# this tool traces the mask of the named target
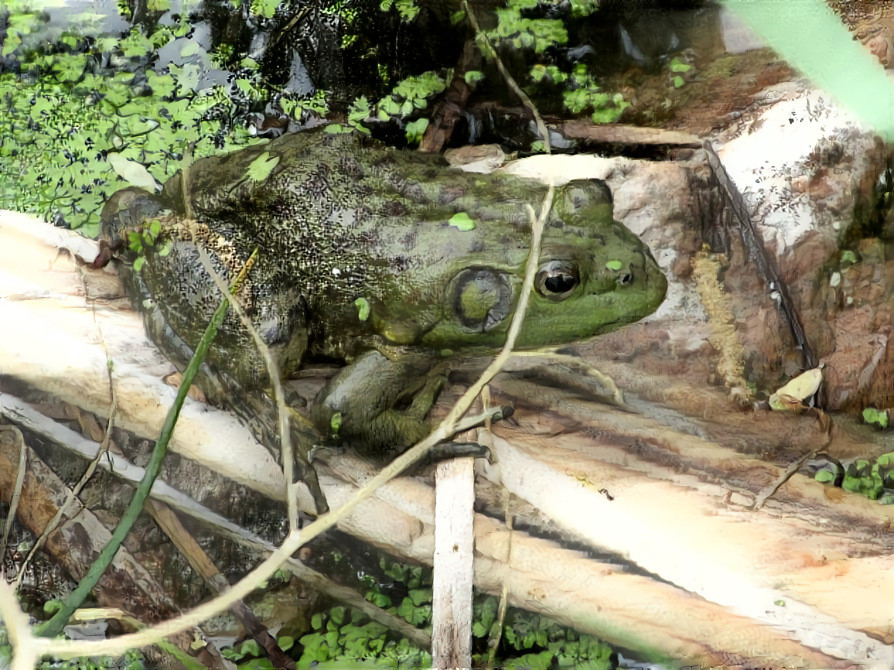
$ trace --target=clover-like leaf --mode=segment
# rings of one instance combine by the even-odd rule
[[[247,176],[254,181],[259,182],[264,181],[268,177],[279,162],[280,159],[278,155],[273,155],[265,151],[249,165]]]

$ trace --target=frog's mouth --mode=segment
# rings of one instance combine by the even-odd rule
[[[489,268],[481,267],[477,268],[469,268],[459,273],[453,280],[451,289],[453,310],[462,325],[472,331],[484,333],[492,330],[500,325],[511,312],[512,304],[512,289],[507,274],[500,272],[496,272]]]

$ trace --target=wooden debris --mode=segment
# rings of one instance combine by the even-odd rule
[[[720,389],[685,384],[672,370],[644,373],[628,363],[620,366],[610,355],[594,363],[617,382],[639,415],[588,402],[573,394],[504,377],[495,384],[499,400],[516,404],[515,425],[495,428],[498,463],[483,472],[531,504],[573,540],[611,557],[600,560],[518,530],[511,531],[491,517],[475,515],[475,585],[497,595],[506,583],[511,602],[623,646],[705,667],[736,664],[776,667],[893,667],[894,656],[887,640],[889,621],[894,619],[894,584],[884,578],[894,566],[894,540],[889,532],[894,510],[847,492],[839,497],[805,475],[795,474],[758,512],[748,510],[758,492],[817,441],[811,418],[784,414],[741,412]],[[0,372],[101,414],[108,406],[107,356],[112,357],[120,410],[117,422],[151,438],[172,394],[159,380],[170,370],[145,341],[137,316],[113,302],[87,303],[78,267],[38,261],[16,279],[0,273],[0,320],[16,327],[0,329]],[[339,525],[343,530],[407,559],[431,563],[434,550],[434,491],[418,479],[404,478],[390,482]],[[275,497],[282,496],[281,476],[272,461],[261,469],[252,458],[263,459],[267,452],[247,438],[233,445],[236,466],[228,463],[219,441],[228,431],[206,424],[228,418],[193,402],[177,435],[181,452]],[[320,464],[321,482],[333,509],[348,499],[374,468],[358,459],[342,455]],[[867,449],[867,443],[839,427],[827,449],[838,456]],[[55,251],[37,240],[37,259],[56,259]],[[8,255],[3,224],[0,215],[0,256]],[[65,356],[57,355],[59,341],[67,342]],[[626,568],[629,561],[648,573]]]
[[[436,470],[435,524],[434,533],[434,558],[432,659],[434,668],[458,668],[471,667],[473,566],[474,472],[474,458],[458,458],[440,463]]]

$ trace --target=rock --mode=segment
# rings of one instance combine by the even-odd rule
[[[891,58],[892,46],[891,39],[883,34],[878,34],[866,41],[864,45],[879,61],[883,65],[887,67],[891,64]]]
[[[888,334],[891,329],[890,295],[893,287],[882,243],[873,237],[879,224],[873,220],[875,189],[886,168],[887,153],[879,138],[821,92],[798,82],[767,91],[776,101],[751,115],[738,128],[721,134],[719,156],[751,211],[756,228],[788,287],[806,334],[818,360],[825,363],[826,408],[859,411],[867,405],[885,406],[893,402],[894,354],[887,355]],[[739,339],[751,379],[762,389],[793,375],[805,364],[778,312],[756,305],[755,291],[773,293],[746,276],[756,274],[752,263],[735,259],[726,275],[726,288],[737,317]]]

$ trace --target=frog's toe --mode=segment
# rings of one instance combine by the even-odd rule
[[[461,457],[484,458],[490,463],[494,462],[493,456],[491,450],[487,447],[474,442],[444,442],[436,445],[428,452],[427,461],[431,463],[449,459]]]
[[[406,416],[420,422],[425,418],[447,381],[446,375],[436,374],[429,377],[422,388],[415,394],[412,401],[407,409],[403,411]]]

